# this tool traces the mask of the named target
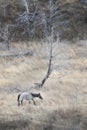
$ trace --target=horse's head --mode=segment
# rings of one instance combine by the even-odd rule
[[[42,101],[43,99],[43,98],[39,92],[38,96]]]

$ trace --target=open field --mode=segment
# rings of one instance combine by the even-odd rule
[[[43,45],[35,44],[36,43],[30,44],[28,45],[24,44],[21,46],[18,44],[11,45],[11,51],[15,51],[19,50],[20,51],[25,50],[29,48],[30,49],[34,52],[33,56],[22,56],[11,58],[13,57],[8,57],[0,58],[0,130],[87,130],[87,41],[81,41],[76,44],[62,43],[58,44],[58,45],[54,51],[58,53],[58,54],[53,60],[53,69],[52,73],[49,78],[45,84],[43,88],[36,88],[30,89],[30,92],[40,92],[44,99],[43,101],[36,99],[36,106],[33,105],[33,103],[29,104],[25,101],[23,106],[18,108],[17,103],[17,96],[19,92],[18,90],[25,91],[29,91],[29,89],[34,83],[38,82],[42,81],[41,80],[44,76],[46,72],[48,63],[48,54],[47,52],[48,48]],[[7,51],[1,51],[0,53],[3,54],[10,53]]]

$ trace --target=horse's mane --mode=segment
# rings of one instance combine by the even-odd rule
[[[39,95],[39,93],[32,93],[30,94],[34,97],[38,97]]]

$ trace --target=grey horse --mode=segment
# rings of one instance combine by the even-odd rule
[[[36,101],[35,103],[34,98],[38,98],[42,100],[43,98],[40,93],[29,93],[26,92],[19,94],[17,98],[18,104],[18,106],[23,105],[23,100],[28,100],[30,104],[31,101],[33,101],[34,105],[36,105]]]

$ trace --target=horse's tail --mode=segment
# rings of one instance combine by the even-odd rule
[[[17,98],[17,100],[18,102],[21,94],[19,94]]]

